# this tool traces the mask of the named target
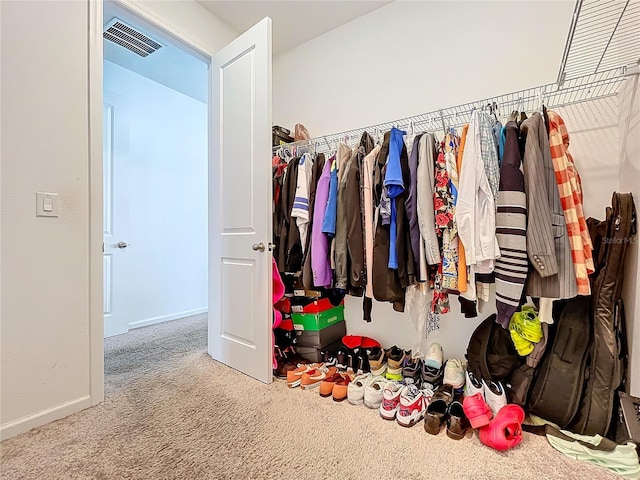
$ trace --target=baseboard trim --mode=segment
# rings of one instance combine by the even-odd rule
[[[0,441],[10,438],[29,431],[34,428],[39,427],[90,407],[92,406],[91,397],[87,395],[48,409],[42,411],[1,425],[0,428]]]
[[[155,317],[149,319],[141,320],[129,323],[129,329],[132,329],[144,327],[168,321],[176,320],[182,318],[194,315],[205,313],[209,310],[206,307],[204,308],[194,309],[173,314]]]

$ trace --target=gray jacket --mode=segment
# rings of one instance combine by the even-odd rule
[[[441,260],[438,244],[438,240],[435,227],[435,213],[433,197],[435,179],[434,174],[436,155],[436,148],[435,139],[432,133],[422,135],[418,144],[417,187],[417,216],[421,240],[419,245],[421,265],[420,280],[426,281],[424,258],[429,265],[437,265]]]
[[[534,297],[563,298],[571,298],[577,295],[577,285],[563,210],[561,203],[550,152],[549,141],[543,118],[537,113],[521,124],[521,133],[526,136],[526,142],[523,163],[528,220],[526,240],[528,256],[533,267],[530,272],[527,282],[527,295]]]

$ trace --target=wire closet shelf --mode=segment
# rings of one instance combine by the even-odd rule
[[[640,59],[640,3],[636,0],[577,0],[557,79],[559,85],[573,78],[605,71],[615,67],[637,65]]]
[[[374,136],[387,131],[394,127],[414,132],[439,131],[452,127],[459,127],[470,122],[474,110],[492,111],[504,121],[513,111],[536,111],[541,109],[542,104],[550,108],[573,105],[578,103],[600,99],[616,95],[626,76],[626,67],[621,67],[576,78],[565,81],[560,88],[557,83],[552,83],[479,100],[374,125],[326,135],[305,140],[273,147],[274,153],[283,147],[288,149],[306,147],[318,153],[328,153],[336,149],[338,142],[344,142],[352,146],[359,140],[363,132],[367,131]]]

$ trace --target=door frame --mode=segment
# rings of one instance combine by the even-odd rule
[[[89,86],[88,99],[89,141],[88,147],[89,161],[89,190],[88,194],[89,210],[89,319],[88,330],[90,359],[89,366],[89,381],[91,405],[96,405],[104,401],[104,352],[103,275],[103,149],[102,127],[103,91],[103,12],[104,0],[92,0],[88,2],[89,49],[88,54]],[[134,0],[110,0],[116,5],[160,30],[209,65],[215,53],[192,39],[188,34],[146,8]],[[208,97],[208,119],[212,116],[212,103]],[[209,132],[208,163],[212,152]],[[211,76],[208,75],[208,91],[211,92]]]

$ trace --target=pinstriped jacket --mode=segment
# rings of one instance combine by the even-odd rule
[[[542,116],[536,113],[521,124],[521,133],[526,136],[526,140],[523,164],[528,218],[526,239],[528,256],[532,266],[527,282],[527,295],[534,297],[561,298],[571,298],[577,295],[577,282],[566,227],[563,208],[561,204],[552,161],[548,137]]]

